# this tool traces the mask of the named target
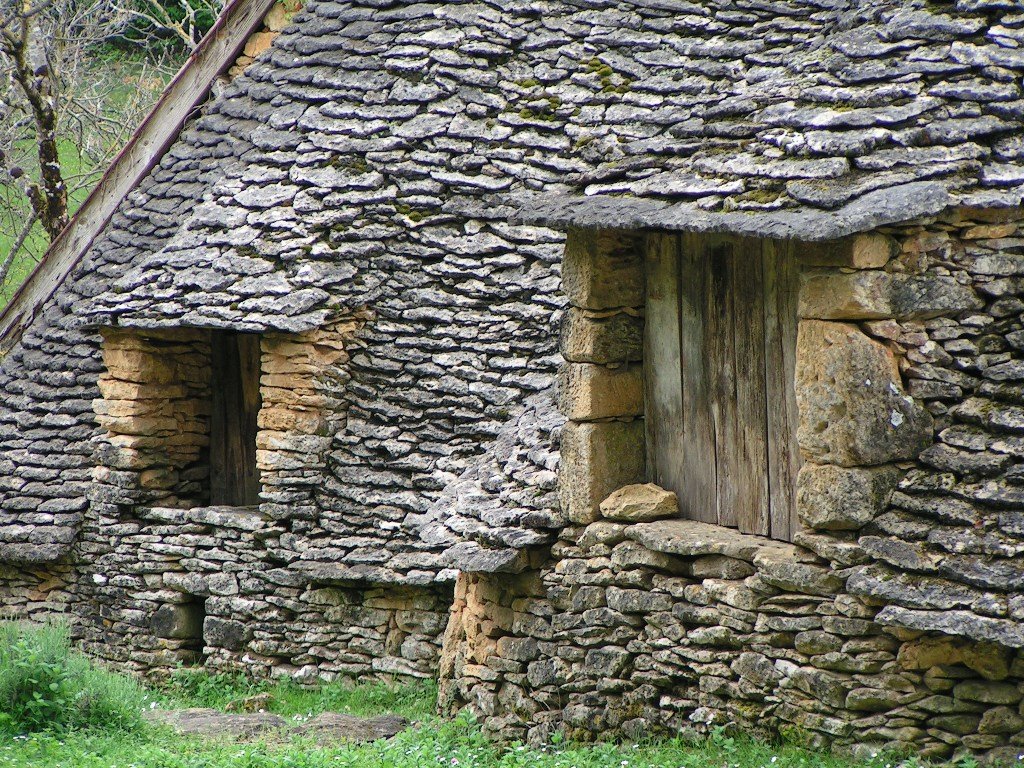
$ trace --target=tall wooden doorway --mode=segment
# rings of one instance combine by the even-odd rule
[[[796,440],[797,416],[794,382],[799,272],[790,244],[776,241],[672,233],[649,237],[646,259],[645,381],[648,465],[651,481],[677,493],[684,517],[736,528],[743,532],[790,540],[796,530],[795,483],[800,461]]]

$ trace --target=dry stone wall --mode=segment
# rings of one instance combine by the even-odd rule
[[[902,241],[899,263],[922,274],[947,274],[959,284],[973,286],[978,297],[974,311],[866,326],[868,330],[897,349],[909,393],[924,402],[935,421],[936,440],[920,454],[918,463],[902,478],[885,511],[859,543],[874,562],[849,583],[852,590],[888,602],[879,617],[882,621],[924,630],[946,632],[1019,647],[1024,643],[1022,599],[1024,538],[1017,477],[1020,470],[1021,400],[1019,382],[1022,287],[1018,273],[1024,272],[1019,212],[1005,214],[966,212],[920,230]]]
[[[201,329],[104,332],[103,357],[107,369],[98,382],[102,398],[95,403],[100,426],[108,431],[99,449],[91,513],[81,539],[89,554],[82,566],[86,573],[79,631],[85,647],[98,657],[150,674],[165,673],[176,665],[202,663],[212,668],[243,669],[257,675],[285,675],[303,681],[346,675],[401,674],[428,678],[436,665],[444,613],[450,602],[449,586],[383,588],[355,584],[311,566],[299,537],[314,525],[330,528],[332,520],[317,516],[316,495],[320,493],[331,439],[346,426],[341,397],[348,379],[346,349],[367,317],[359,315],[298,334],[272,333],[261,335],[260,392],[257,447],[263,502],[258,508],[209,507],[210,331]]]
[[[1024,680],[1024,653],[1004,646],[908,631],[891,632],[874,620],[879,607],[842,591],[846,570],[824,562],[806,549],[697,522],[676,520],[629,524],[605,520],[565,530],[545,568],[513,578],[482,575],[464,577],[456,591],[457,614],[446,642],[452,672],[443,688],[443,702],[469,706],[496,736],[546,741],[556,729],[582,739],[601,739],[615,733],[631,739],[654,733],[706,733],[713,726],[737,727],[765,737],[783,734],[813,745],[854,744],[866,751],[911,745],[923,756],[946,757],[962,747],[1012,759],[1024,748],[1024,719],[1020,710]]]
[[[180,665],[203,664],[214,669],[243,671],[256,676],[286,676],[304,683],[339,676],[386,677],[397,674],[431,678],[437,665],[444,611],[451,601],[450,587],[374,588],[352,583],[324,583],[292,569],[275,554],[285,530],[257,510],[220,507],[148,508],[131,521],[122,516],[100,519],[82,534],[90,559],[79,566],[78,618],[75,629],[86,649],[94,656],[147,675],[165,675]]]
[[[110,223],[60,290],[39,308],[26,331],[17,339],[4,339],[0,345],[0,533],[0,562],[12,564],[54,563],[69,554],[82,524],[93,467],[93,441],[100,435],[91,403],[98,397],[97,380],[103,369],[99,334],[82,328],[73,307],[101,293],[136,257],[159,249],[182,225],[209,186],[246,151],[218,131],[216,120],[210,119],[208,102],[180,134],[175,148],[155,160],[157,164],[117,208]],[[299,3],[287,0],[272,7],[261,30],[254,34],[226,79],[231,80],[287,25]]]

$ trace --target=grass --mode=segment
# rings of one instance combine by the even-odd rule
[[[62,736],[37,734],[0,746],[0,766],[14,768],[45,766],[52,768],[325,768],[332,765],[348,768],[669,768],[847,768],[855,765],[882,768],[887,764],[878,759],[859,763],[794,747],[772,747],[747,740],[721,737],[697,744],[674,741],[633,745],[552,746],[535,750],[521,746],[501,747],[489,742],[466,716],[447,721],[431,719],[387,741],[325,749],[299,740],[280,743],[239,744],[179,737],[165,729],[151,727],[135,733],[98,734],[83,731]]]
[[[153,694],[153,699],[163,708],[205,707],[225,710],[259,694],[269,694],[269,703],[264,707],[267,711],[287,717],[305,716],[326,711],[341,712],[358,716],[371,716],[383,713],[394,713],[413,721],[424,721],[432,718],[437,694],[436,684],[429,682],[387,684],[381,683],[357,685],[347,681],[336,682],[312,688],[302,687],[291,681],[255,681],[237,674],[211,674],[200,671],[182,670],[171,677],[167,684]]]

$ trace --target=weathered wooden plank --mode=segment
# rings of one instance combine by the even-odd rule
[[[43,259],[0,313],[0,354],[15,345],[36,314],[78,264],[126,195],[148,174],[175,139],[186,121],[208,94],[216,77],[231,66],[276,0],[235,0],[228,4],[215,24],[169,85],[162,96],[67,226],[51,245]]]
[[[663,234],[651,237],[647,253],[647,320],[645,366],[650,479],[678,493],[684,517],[735,527],[745,532],[790,539],[793,531],[795,476],[800,462],[795,440],[797,417],[794,391],[796,311],[798,267],[789,248],[777,254],[774,245],[734,238]]]
[[[211,372],[212,402],[210,436],[210,503],[214,505],[247,506],[258,504],[260,487],[256,459],[257,418],[260,406],[259,380],[260,358],[259,336],[229,332],[214,332],[211,339]]]
[[[233,353],[234,348],[225,332],[216,331],[211,334],[211,405],[209,459],[210,467],[210,505],[230,505],[234,503],[232,491],[233,485],[231,447],[227,436],[231,430],[228,413],[237,405],[233,396],[234,383],[232,373],[237,367],[237,359]]]
[[[678,313],[679,309],[679,273],[678,236],[671,234],[657,234],[649,238],[646,254],[646,274],[645,349],[644,355],[646,400],[645,417],[648,445],[648,475],[651,481],[682,496],[685,488],[684,460],[682,443],[683,427],[683,414]]]
[[[712,331],[705,322],[711,286],[705,236],[684,234],[680,237],[680,277],[679,328],[682,372],[684,429],[681,455],[685,463],[684,490],[680,500],[684,515],[689,519],[718,523],[717,470],[715,424],[712,412],[712,393],[708,376],[714,369],[707,356],[706,340]]]
[[[261,353],[260,336],[253,334],[239,334],[237,338],[241,373],[241,406],[239,439],[241,443],[240,452],[242,456],[240,486],[240,496],[243,505],[259,505],[261,485],[257,462],[257,447],[258,417],[261,407],[260,381],[261,377]]]
[[[749,239],[736,240],[732,267],[735,396],[730,404],[734,421],[733,440],[724,453],[723,470],[728,476],[737,527],[741,532],[763,535],[769,535],[768,431],[765,374],[765,288],[762,275],[762,250],[760,241]]]
[[[715,445],[717,518],[717,524],[733,527],[737,525],[736,508],[738,488],[732,453],[738,441],[735,408],[736,396],[734,278],[734,254],[731,242],[725,237],[715,236],[708,239],[707,260],[709,271],[709,289],[705,296],[704,312],[705,330],[704,343],[705,349],[706,375],[709,381],[710,407]]]
[[[767,240],[763,242],[763,268],[765,287],[765,375],[767,399],[768,468],[770,508],[770,535],[777,539],[791,540],[797,529],[795,494],[796,478],[801,462],[796,436],[798,413],[794,389],[797,326],[798,318],[799,267],[795,258],[792,243]]]

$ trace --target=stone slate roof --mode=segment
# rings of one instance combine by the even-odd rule
[[[608,84],[627,83],[623,104],[597,112],[584,110],[578,119],[582,136],[593,119],[626,119],[653,103],[653,117],[619,153],[573,179],[584,196],[542,195],[523,205],[523,219],[550,225],[649,227],[728,232],[769,237],[828,240],[877,226],[934,214],[945,206],[1010,207],[1020,205],[1024,191],[1024,142],[1019,131],[1024,113],[1024,9],[1009,0],[977,0],[861,3],[838,0],[807,0],[803,2],[658,2],[644,5],[673,13],[673,21],[649,17],[642,9],[629,15],[628,26],[606,33],[617,45],[601,60]]]
[[[673,227],[826,239],[936,212],[947,205],[1015,206],[1024,194],[1024,142],[1021,138],[1024,15],[1009,2],[799,0],[760,2],[658,0],[654,2],[511,2],[497,10],[485,3],[317,3],[205,122],[206,129],[246,144],[246,150],[175,240],[123,277],[89,309],[95,322],[276,324],[288,330],[322,321],[329,296],[351,275],[343,266],[259,279],[263,267],[245,260],[244,254],[298,263],[336,261],[340,250],[370,249],[355,234],[359,206],[395,207],[422,216],[458,199],[544,191],[523,210],[527,218],[556,223]],[[392,217],[391,227],[423,221]],[[237,309],[222,306],[242,296]],[[205,273],[184,278],[185,268]]]
[[[556,489],[560,431],[565,422],[556,405],[554,388],[530,396],[478,460],[444,491],[428,512],[420,534],[422,540],[445,546],[444,560],[454,567],[475,572],[515,571],[523,563],[519,555],[523,549],[551,543],[557,531],[567,523],[559,508]]]
[[[360,568],[372,561],[386,578],[421,580],[446,569],[445,543],[430,544],[417,536],[423,521],[450,484],[473,468],[483,447],[500,434],[511,410],[532,394],[550,388],[556,363],[555,331],[563,303],[557,284],[561,234],[538,226],[508,223],[522,199],[555,194],[554,208],[529,203],[538,220],[626,223],[796,235],[827,232],[822,222],[841,222],[844,230],[928,214],[951,202],[993,206],[1019,203],[1024,144],[1017,134],[1024,16],[1006,1],[860,3],[855,0],[509,0],[431,3],[408,0],[311,1],[265,55],[230,85],[180,137],[148,179],[125,202],[64,289],[0,365],[0,557],[49,561],[68,552],[80,523],[96,434],[90,403],[99,369],[97,337],[88,329],[106,324],[157,327],[182,324],[253,330],[314,328],[330,316],[369,308],[374,316],[351,360],[346,431],[335,438],[320,499],[320,521],[293,540],[307,562],[325,558]],[[842,210],[816,218],[814,233],[798,212]]]

